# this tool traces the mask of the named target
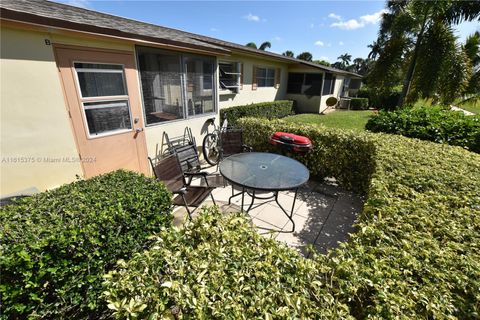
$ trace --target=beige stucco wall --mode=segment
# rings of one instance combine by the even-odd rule
[[[45,44],[45,40],[50,38],[48,34],[40,32],[23,31],[2,26],[1,31],[0,94],[1,120],[1,156],[2,160],[0,164],[1,184],[0,195],[9,194],[32,187],[43,190],[73,181],[76,175],[82,175],[82,170],[78,160],[78,156],[64,101],[61,85],[57,70],[52,47]]]
[[[219,109],[229,107],[261,102],[266,102],[285,99],[286,92],[287,76],[288,73],[286,64],[276,62],[247,56],[233,55],[227,58],[218,58],[218,61],[230,61],[243,63],[243,87],[235,94],[219,90]],[[281,68],[280,86],[278,89],[271,87],[259,87],[255,90],[252,90],[252,85],[253,67],[255,66],[260,67]]]
[[[0,196],[7,195],[34,187],[41,191],[74,181],[77,175],[83,177],[83,172],[78,157],[78,153],[64,98],[63,91],[54,56],[53,46],[45,43],[46,39],[52,44],[63,44],[132,51],[135,46],[131,43],[117,39],[108,40],[97,38],[91,35],[84,35],[60,30],[39,28],[2,22],[1,33],[0,91],[1,123],[0,147],[2,160],[0,164]]]

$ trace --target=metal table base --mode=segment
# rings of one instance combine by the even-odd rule
[[[285,208],[279,203],[278,199],[279,191],[267,191],[274,194],[271,196],[264,197],[256,195],[259,190],[252,189],[248,189],[242,186],[242,191],[234,195],[234,189],[232,184],[232,195],[229,199],[228,203],[231,204],[231,199],[242,194],[241,211],[244,212],[244,196],[246,192],[251,198],[252,196],[252,200],[246,212],[247,213],[252,209],[255,199],[259,199],[263,200],[274,199],[278,206],[285,214],[292,224],[292,228],[290,232],[295,232],[295,223],[293,219],[293,215],[296,199],[298,192],[298,188],[292,189],[296,191],[295,192],[291,210],[290,215]],[[267,202],[260,204],[261,206]]]

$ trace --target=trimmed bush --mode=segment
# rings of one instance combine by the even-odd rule
[[[268,141],[253,132],[280,131],[288,127],[292,133],[308,133],[318,149],[331,150],[328,154],[321,155],[327,162],[308,160],[309,169],[319,172],[332,167],[337,155],[336,148],[323,146],[328,142],[327,136],[346,147],[353,147],[370,152],[369,160],[359,152],[350,153],[351,157],[360,157],[357,162],[369,161],[373,168],[373,175],[353,175],[358,179],[366,179],[367,195],[365,207],[349,240],[327,254],[307,260],[282,244],[258,236],[243,217],[234,215],[221,218],[214,212],[206,212],[182,231],[162,231],[148,251],[134,256],[130,262],[120,261],[117,270],[106,276],[106,297],[117,318],[180,317],[187,319],[271,319],[275,318],[336,319],[473,319],[479,318],[480,292],[480,155],[455,147],[393,135],[365,133],[349,145],[344,142],[351,133],[297,125],[288,125],[278,121],[242,119],[241,124],[248,134],[248,143],[267,149]],[[339,166],[346,170],[348,162],[340,161]],[[347,151],[339,152],[342,158]]]
[[[116,270],[107,274],[105,278],[105,296],[116,319],[172,319],[176,318],[193,319],[318,319],[325,317],[335,319],[348,317],[348,308],[334,298],[333,293],[326,290],[329,284],[324,277],[325,269],[317,269],[317,265],[311,260],[305,259],[296,252],[272,239],[268,239],[258,234],[248,218],[242,214],[223,216],[213,208],[205,210],[191,223],[186,224],[183,230],[164,230],[159,233],[150,249],[142,253],[137,254],[128,262],[120,261]]]
[[[404,109],[393,112],[381,112],[376,116],[372,117],[366,124],[366,129],[375,132],[381,132],[404,135],[408,137],[460,146],[475,152],[480,153],[480,116],[466,116],[463,112],[459,112],[446,110],[440,107],[421,107],[423,108]]]
[[[118,259],[127,258],[144,247],[149,236],[171,221],[170,208],[171,196],[164,186],[152,179],[132,172],[119,171],[112,173],[73,183],[31,197],[18,200],[0,210],[0,227],[1,251],[0,264],[1,274],[2,318],[100,318],[108,310],[105,303],[100,299],[102,275],[115,264]]]
[[[253,147],[254,151],[273,152],[278,152],[277,147],[269,144],[269,139],[272,133],[277,131],[288,132],[308,137],[312,140],[313,150],[305,155],[289,154],[289,156],[303,163],[309,168],[311,175],[321,178],[328,177],[335,177],[345,188],[362,193],[366,192],[371,177],[374,171],[374,160],[375,146],[367,134],[354,131],[334,129],[322,127],[290,123],[280,120],[267,121],[262,119],[244,118],[239,121],[238,125],[244,129],[245,143]]]
[[[397,108],[400,97],[402,90],[401,86],[392,88],[386,91],[386,90],[364,86],[358,90],[357,95],[358,98],[367,98],[369,101],[369,107],[372,108],[384,110],[393,110]]]
[[[278,100],[278,101],[258,103],[221,109],[220,112],[220,119],[222,124],[225,119],[227,119],[229,125],[235,126],[240,118],[246,117],[265,118],[270,120],[275,119],[281,118],[295,114],[294,109],[294,102],[286,100]]]
[[[368,110],[369,106],[369,102],[368,98],[351,98],[350,105],[350,109],[355,110]]]

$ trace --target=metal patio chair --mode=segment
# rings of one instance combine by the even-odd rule
[[[191,184],[193,178],[197,177],[202,179],[206,184],[207,186],[214,187],[225,187],[225,183],[223,178],[220,174],[216,173],[211,173],[205,172],[201,165],[197,151],[194,145],[186,145],[182,146],[178,146],[171,149],[173,153],[177,158],[180,165],[183,173],[187,179],[187,185]]]
[[[224,158],[234,154],[245,152],[251,152],[253,148],[245,144],[244,145],[243,134],[243,130],[237,129],[228,128],[228,129],[222,131],[220,135],[220,162]]]
[[[163,182],[166,186],[168,190],[174,194],[173,205],[180,206],[184,206],[186,209],[190,219],[192,219],[192,214],[203,202],[209,195],[212,199],[213,203],[216,205],[214,197],[211,193],[216,187],[204,186],[191,186],[186,184],[185,178],[177,158],[175,155],[171,155],[159,160],[155,165],[150,157],[148,158],[152,167],[153,172],[157,180]],[[190,211],[189,207],[194,207],[194,211]]]

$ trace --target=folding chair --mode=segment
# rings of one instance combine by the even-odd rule
[[[181,206],[185,206],[190,219],[192,219],[192,214],[203,202],[209,195],[212,199],[213,203],[216,204],[213,196],[211,193],[215,187],[205,186],[190,186],[186,184],[184,176],[177,158],[174,154],[159,160],[155,165],[150,157],[148,158],[152,167],[152,169],[157,180],[163,182],[170,191],[174,194],[173,205]],[[194,211],[190,211],[189,207],[194,207]]]

